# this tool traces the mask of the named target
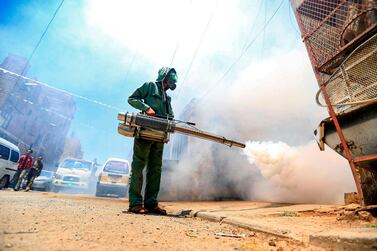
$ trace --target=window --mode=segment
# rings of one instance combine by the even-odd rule
[[[92,165],[92,163],[90,162],[79,160],[66,159],[61,165],[61,167],[68,168],[72,168],[85,169],[90,170]]]
[[[19,153],[15,151],[11,150],[11,154],[10,161],[11,161],[16,163],[19,159]]]
[[[52,178],[52,177],[54,173],[50,171],[48,171],[42,170],[40,176],[43,177]]]
[[[10,149],[9,148],[2,145],[0,145],[0,158],[3,159],[8,160],[9,158],[10,153]]]
[[[104,171],[108,172],[121,173],[126,174],[129,172],[128,168],[129,170],[128,164],[126,162],[116,161],[109,161],[104,168]]]
[[[5,110],[3,110],[3,112],[2,110],[0,114],[3,118],[2,122],[1,120],[1,124],[0,126],[4,128],[7,128],[10,122],[11,118],[11,114],[9,113]]]

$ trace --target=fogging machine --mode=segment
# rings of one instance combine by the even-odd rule
[[[169,134],[177,132],[183,134],[219,143],[224,144],[230,147],[234,146],[242,148],[245,148],[245,144],[235,141],[227,139],[227,138],[203,131],[195,127],[194,123],[159,117],[154,117],[139,113],[130,113],[118,113],[118,120],[122,122],[118,126],[118,133],[124,136],[131,137],[136,137],[153,141],[167,143],[169,140]]]

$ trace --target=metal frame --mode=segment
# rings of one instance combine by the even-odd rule
[[[352,158],[350,150],[340,125],[336,114],[334,110],[328,95],[325,84],[321,77],[319,70],[324,64],[318,66],[317,61],[314,56],[315,55],[308,39],[319,27],[318,27],[313,31],[309,34],[302,34],[305,30],[303,26],[303,22],[300,17],[296,9],[294,9],[294,13],[298,24],[301,31],[301,35],[304,43],[308,52],[309,56],[312,66],[314,72],[322,94],[333,122],[342,145],[347,159],[350,166],[357,189],[359,197],[359,201],[361,205],[365,205],[364,196],[360,180],[360,177],[357,169],[362,167],[356,165],[361,162],[373,160],[377,160],[377,154],[375,154],[353,158]],[[342,52],[345,48],[341,48],[335,56]],[[328,60],[326,60],[325,64],[328,63]],[[350,42],[346,48],[351,44]],[[343,4],[341,2],[339,5]],[[291,5],[294,6],[294,4]]]
[[[316,19],[317,22],[311,26],[305,18],[301,19],[301,24],[302,38],[304,42],[310,39],[310,44],[314,44],[312,54],[317,63],[316,64],[320,72],[324,72],[328,74],[332,74],[332,69],[338,65],[342,61],[342,55],[350,52],[356,44],[354,42],[362,42],[371,33],[375,32],[377,29],[377,24],[372,24],[368,27],[364,27],[365,29],[362,33],[358,34],[350,41],[343,45],[341,41],[345,27],[349,26],[351,22],[346,25],[340,35],[339,46],[334,47],[336,44],[332,44],[337,40],[329,39],[340,32],[338,24],[345,22],[345,19],[349,17],[344,15],[350,4],[355,4],[361,8],[359,13],[354,16],[350,19],[354,21],[370,12],[377,11],[377,3],[358,3],[345,0],[340,0],[336,1],[332,0],[290,0],[296,14],[297,11],[300,17],[301,16],[308,14],[308,18],[312,14],[311,18]],[[318,41],[321,40],[319,37],[326,38],[329,43],[325,50],[318,48]],[[330,29],[330,27],[324,28],[328,31],[321,30],[327,22],[327,26],[333,26],[334,29]],[[333,34],[330,36],[326,36],[327,31],[328,32]],[[317,32],[320,36],[316,38]],[[319,14],[316,17],[314,13]],[[311,7],[313,12],[310,11]],[[314,36],[313,41],[311,38]]]
[[[340,55],[354,46],[353,43],[355,41],[363,40],[367,34],[368,34],[373,31],[377,31],[377,24],[373,26],[372,26],[356,37],[351,41],[347,44],[342,47],[333,54],[333,56],[330,56],[326,58],[322,64],[317,68],[322,69],[323,69],[330,66],[328,65],[332,65],[331,60],[331,59],[339,57],[339,55]]]
[[[377,154],[372,154],[370,155],[366,155],[359,157],[354,158],[353,161],[355,163],[363,162],[372,160],[376,160],[377,158]]]

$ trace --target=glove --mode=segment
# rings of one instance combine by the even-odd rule
[[[151,116],[155,116],[156,115],[155,111],[151,108],[149,108],[145,111],[147,115]]]

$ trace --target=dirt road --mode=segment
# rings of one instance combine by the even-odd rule
[[[99,198],[75,195],[67,195],[51,193],[0,191],[0,250],[150,250],[291,250],[295,248],[305,249],[299,244],[253,232],[214,222],[210,222],[196,218],[178,216],[173,214],[167,217],[148,215],[147,216],[124,213],[128,206],[127,201],[123,199],[107,198]],[[241,238],[219,236],[219,233],[245,236]]]

